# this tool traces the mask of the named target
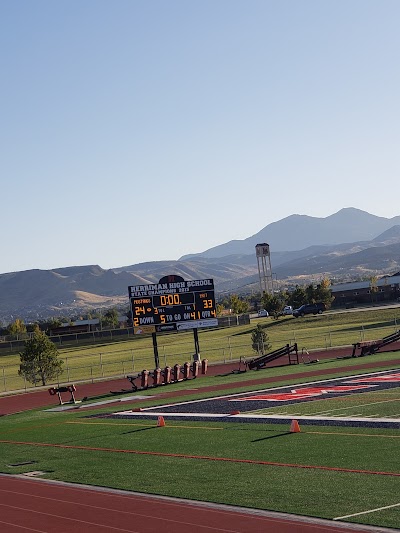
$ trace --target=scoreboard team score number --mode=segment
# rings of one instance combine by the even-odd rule
[[[190,329],[217,325],[213,279],[202,280],[162,282],[164,278],[158,284],[129,286],[129,295],[134,328],[145,328],[146,332],[150,327],[154,327],[154,331],[166,331]]]

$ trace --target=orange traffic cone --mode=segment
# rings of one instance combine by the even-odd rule
[[[157,427],[164,427],[165,425],[165,421],[163,416],[158,416]]]
[[[297,420],[292,420],[290,428],[290,432],[292,433],[296,433],[301,431],[300,428],[299,424]]]

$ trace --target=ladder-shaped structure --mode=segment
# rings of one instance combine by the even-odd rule
[[[358,357],[367,355],[371,355],[377,352],[382,347],[397,341],[400,340],[400,332],[399,330],[394,333],[382,338],[382,339],[367,341],[358,342],[353,344],[353,348],[352,357]],[[356,353],[359,348],[361,350],[359,354]]]
[[[266,364],[286,355],[289,360],[289,364],[298,364],[299,362],[297,342],[293,345],[288,344],[285,346],[267,354],[264,354],[252,360],[247,363],[248,368],[258,370],[266,366]]]

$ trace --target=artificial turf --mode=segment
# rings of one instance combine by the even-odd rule
[[[157,427],[154,420],[123,420],[87,417],[90,413],[81,410],[58,413],[37,410],[15,415],[1,417],[0,423],[0,472],[15,474],[41,470],[45,478],[193,499],[334,519],[345,515],[349,521],[396,528],[400,526],[398,507],[355,516],[351,515],[400,503],[400,434],[398,429],[345,428],[318,426],[303,426],[300,433],[289,433],[289,424],[249,424],[209,422],[179,422],[166,419],[166,427]],[[302,373],[310,368],[292,368],[270,369],[277,380],[269,386],[303,381]],[[243,376],[221,376],[214,381],[230,383],[229,391],[234,391]],[[351,369],[340,370],[333,361],[322,368],[334,368],[337,375],[350,375]],[[381,402],[379,409],[383,417],[391,408],[392,402]],[[114,411],[115,407],[110,406],[89,412],[103,415]],[[139,401],[135,405],[159,404],[158,399]],[[201,391],[191,390],[188,399],[202,396]],[[370,359],[380,368],[380,359],[374,356]],[[268,375],[263,372],[249,374],[253,377]]]

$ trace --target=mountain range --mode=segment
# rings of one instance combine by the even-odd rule
[[[278,252],[302,250],[317,245],[334,245],[362,241],[369,241],[396,225],[400,225],[400,216],[389,218],[379,217],[355,208],[345,208],[325,218],[320,218],[295,214],[268,225],[254,235],[243,240],[233,240],[209,249],[198,254],[186,255],[179,259],[184,260],[201,257],[214,258],[240,254],[253,254],[256,244],[267,242],[272,250]]]
[[[32,270],[0,274],[0,321],[6,324],[18,317],[28,321],[45,319],[57,315],[68,316],[80,314],[89,310],[116,306],[128,308],[128,285],[155,283],[164,275],[177,274],[186,279],[214,278],[216,293],[259,291],[258,270],[255,249],[256,244],[267,242],[270,246],[272,269],[278,285],[282,288],[313,281],[327,275],[334,283],[364,278],[373,275],[389,274],[400,270],[400,216],[389,218],[379,217],[354,208],[346,208],[326,218],[311,217],[306,215],[293,215],[268,225],[254,235],[244,240],[233,240],[197,254],[186,255],[175,261],[157,261],[112,268],[105,270],[96,265],[67,267],[50,270]]]

